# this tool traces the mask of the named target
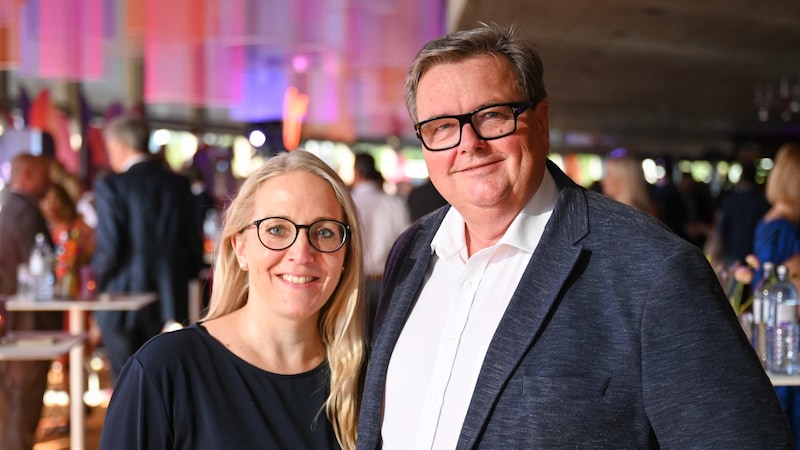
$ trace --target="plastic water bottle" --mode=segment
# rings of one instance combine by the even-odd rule
[[[207,264],[213,264],[213,256],[219,239],[221,224],[220,212],[216,208],[211,208],[206,211],[202,227],[203,231],[203,252],[204,262]]]
[[[752,306],[753,316],[753,327],[751,335],[752,340],[752,344],[756,351],[763,367],[766,367],[766,359],[767,355],[766,342],[766,320],[769,315],[768,309],[769,303],[768,299],[769,289],[776,280],[775,267],[772,262],[768,261],[763,263],[763,275],[759,282],[753,291],[753,302]]]
[[[35,242],[31,252],[28,266],[32,277],[33,285],[33,296],[35,301],[44,301],[53,299],[55,278],[53,268],[53,250],[47,242],[43,233],[37,233],[35,237]]]
[[[798,324],[798,292],[792,283],[788,281],[788,269],[780,264],[776,269],[777,279],[768,289],[769,315],[767,319],[767,370],[775,373],[788,374],[795,374],[798,370],[798,339],[800,331]]]

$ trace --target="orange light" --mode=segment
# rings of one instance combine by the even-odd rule
[[[283,119],[283,139],[284,147],[289,151],[296,149],[299,145],[301,136],[302,122],[308,110],[309,98],[307,94],[300,94],[296,87],[291,86],[287,88],[284,96]]]

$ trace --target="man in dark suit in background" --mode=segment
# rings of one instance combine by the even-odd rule
[[[486,26],[441,37],[429,43],[417,54],[406,79],[406,103],[420,139],[431,180],[450,205],[415,222],[398,240],[389,256],[370,354],[359,421],[358,449],[596,448],[657,449],[792,448],[791,432],[770,382],[701,250],[673,234],[654,217],[578,186],[549,160],[549,119],[542,64],[534,48],[500,26]]]
[[[196,232],[194,201],[188,178],[175,173],[147,152],[150,130],[142,118],[124,117],[109,123],[104,133],[111,169],[115,172],[100,179],[95,183],[94,190],[98,222],[95,234],[97,247],[92,262],[99,292],[121,293],[142,292],[156,292],[158,301],[138,311],[97,311],[95,316],[102,333],[102,342],[111,363],[112,375],[116,377],[127,359],[147,340],[172,325],[186,321],[188,317],[188,281],[196,276],[202,262],[202,244]]]
[[[724,267],[730,267],[737,262],[743,264],[746,256],[754,251],[753,243],[756,226],[770,208],[763,189],[756,182],[756,169],[755,162],[742,162],[743,169],[740,179],[734,188],[723,196],[718,212],[718,227],[720,251]]]
[[[20,264],[28,262],[37,233],[43,233],[48,243],[52,246],[46,222],[39,209],[38,202],[42,199],[50,184],[45,158],[28,154],[19,154],[12,160],[10,179],[0,198],[0,294],[5,297],[17,293],[17,269]],[[0,449],[6,450],[31,449],[35,441],[35,434],[41,415],[43,395],[46,388],[50,361],[0,361]],[[61,330],[63,324],[61,312],[41,312],[15,311],[2,318],[6,323],[7,331],[40,330]]]

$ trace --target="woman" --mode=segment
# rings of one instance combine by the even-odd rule
[[[754,253],[761,263],[771,261],[777,266],[782,264],[786,266],[790,277],[797,286],[800,282],[796,275],[800,275],[800,144],[784,144],[777,152],[773,168],[768,175],[765,194],[771,206],[757,226],[754,235]],[[800,387],[776,387],[776,393],[788,418],[795,436],[795,447],[800,449]],[[759,271],[753,280],[756,286],[763,274]]]
[[[600,181],[603,193],[610,198],[641,210],[655,217],[660,217],[657,206],[649,190],[649,186],[644,176],[641,159],[625,154],[618,156],[614,154],[606,160],[605,175]]]
[[[754,239],[754,253],[762,263],[768,261],[772,262],[776,265],[786,265],[795,284],[800,288],[799,280],[800,270],[800,144],[790,143],[782,146],[777,152],[774,165],[768,176],[765,192],[770,208],[756,227]],[[761,273],[757,273],[755,283],[760,279]]]
[[[137,448],[211,449],[226,448],[354,448],[365,347],[363,306],[359,297],[363,276],[360,232],[355,208],[344,183],[326,164],[308,152],[296,151],[273,158],[247,179],[226,212],[213,270],[213,289],[208,312],[200,322],[178,331],[159,335],[143,346],[127,363],[118,380],[106,416],[100,447],[104,449]]]
[[[52,240],[58,247],[56,274],[59,282],[63,284],[63,294],[73,298],[78,296],[80,288],[79,277],[80,269],[89,262],[95,249],[95,242],[94,231],[82,218],[78,212],[75,201],[64,186],[54,182],[48,189],[44,197],[40,202],[40,208],[48,224]]]

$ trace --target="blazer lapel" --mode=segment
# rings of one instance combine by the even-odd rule
[[[559,196],[554,210],[541,239],[530,261],[489,346],[462,429],[457,448],[466,449],[474,447],[477,439],[501,390],[534,341],[557,296],[577,261],[583,249],[576,243],[588,233],[587,203],[583,191],[563,174],[554,164],[547,164],[559,188]]]

